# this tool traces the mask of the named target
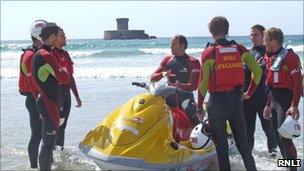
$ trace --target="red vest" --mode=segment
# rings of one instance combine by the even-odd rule
[[[284,88],[292,90],[293,89],[292,72],[289,65],[291,64],[289,63],[288,62],[289,58],[295,57],[293,55],[294,52],[290,49],[288,49],[288,51],[287,55],[283,60],[280,66],[278,71],[273,71],[271,68],[274,62],[273,60],[275,56],[276,55],[268,56],[266,52],[264,59],[266,63],[266,70],[267,68],[266,77],[266,85],[269,85],[273,87],[274,88]],[[299,69],[297,70],[300,70],[300,66]]]
[[[231,90],[236,87],[238,86],[242,86],[244,82],[243,62],[241,58],[241,53],[237,45],[233,44],[233,45],[226,46],[216,45],[214,48],[215,52],[214,65],[211,74],[212,75],[209,80],[209,88],[211,92],[219,92]]]
[[[39,92],[38,88],[32,75],[33,65],[33,58],[35,54],[34,50],[30,48],[26,50],[25,51],[21,56],[20,61],[20,65],[19,84],[19,91],[22,93],[32,93],[32,94],[35,98],[38,96]],[[26,73],[23,73],[22,70],[22,66],[25,67],[26,71]]]
[[[68,53],[69,52],[67,52],[63,50],[58,49],[54,49],[52,52],[56,57],[57,61],[62,68],[63,66],[63,69],[67,71],[70,75],[72,75],[74,71],[73,68],[73,63]]]

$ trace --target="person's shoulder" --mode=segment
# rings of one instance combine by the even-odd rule
[[[298,62],[300,59],[298,55],[291,49],[288,49],[288,51],[287,58],[291,61]]]
[[[52,54],[50,52],[49,49],[43,47],[39,49],[36,54],[42,56],[48,56]]]
[[[204,51],[202,53],[202,58],[205,59],[210,58],[214,58],[215,52],[215,47],[213,46],[209,46],[207,47],[206,47]]]
[[[192,61],[199,61],[196,57],[188,55],[189,59]]]
[[[166,56],[165,54],[162,61],[169,61],[173,59],[173,55],[167,54]]]
[[[238,43],[236,44],[238,48],[239,48],[242,53],[250,52],[248,50],[243,44]]]

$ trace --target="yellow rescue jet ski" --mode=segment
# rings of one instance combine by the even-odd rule
[[[96,128],[90,131],[79,145],[80,150],[92,159],[101,169],[118,170],[138,170],[181,169],[200,170],[205,169],[216,160],[216,152],[215,147],[209,137],[208,141],[202,143],[206,146],[199,148],[193,147],[193,143],[197,143],[198,139],[194,138],[190,140],[190,135],[193,125],[182,123],[187,121],[187,116],[181,110],[175,109],[170,109],[166,104],[165,99],[168,95],[176,93],[178,89],[174,87],[161,85],[156,88],[154,84],[142,83],[133,83],[131,84],[146,88],[150,92],[140,94],[132,98],[122,106],[118,107],[99,123]],[[229,148],[234,146],[233,141],[229,139]],[[183,130],[176,124],[185,125]]]

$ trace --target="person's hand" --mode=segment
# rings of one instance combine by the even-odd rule
[[[299,111],[297,107],[291,107],[287,110],[286,115],[291,115],[293,119],[298,120],[299,116]]]
[[[196,115],[198,119],[199,122],[203,123],[205,115],[205,110],[203,108],[199,108],[196,113]]]
[[[79,108],[82,106],[82,102],[80,98],[81,97],[76,97],[77,104],[76,107]]]
[[[165,71],[163,71],[162,74],[163,77],[168,77],[169,76],[169,72]]]
[[[39,114],[39,119],[43,120],[43,118],[40,112]]]
[[[265,119],[269,120],[272,116],[271,115],[271,107],[266,105],[263,111],[263,115],[264,119]]]
[[[250,97],[247,93],[243,93],[242,96],[242,100],[245,100],[250,98]]]

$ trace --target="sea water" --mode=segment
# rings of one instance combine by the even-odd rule
[[[66,130],[65,148],[63,151],[57,150],[54,153],[54,163],[52,168],[56,170],[99,170],[92,160],[88,158],[78,149],[78,145],[83,139],[90,129],[92,129],[111,111],[117,106],[124,104],[128,99],[146,90],[131,86],[132,81],[147,82],[151,74],[158,66],[163,56],[170,53],[170,38],[159,38],[148,40],[106,40],[96,39],[74,40],[68,40],[66,47],[74,63],[75,77],[79,93],[83,103],[82,108],[75,108],[75,97],[72,94],[72,107]],[[19,60],[22,52],[21,49],[30,45],[31,41],[1,41],[1,170],[22,170],[30,168],[27,152],[27,147],[30,136],[29,115],[25,106],[25,97],[18,93]],[[258,170],[282,170],[277,167],[277,159],[281,157],[280,153],[276,158],[271,158],[267,151],[266,138],[261,126],[259,119],[256,122],[255,143],[253,154]],[[187,39],[189,43],[187,51],[188,54],[200,59],[200,55],[207,43],[211,41],[211,37],[192,37]],[[285,44],[299,55],[303,67],[303,35],[285,36]],[[229,156],[233,170],[245,169],[240,155],[237,152]],[[298,152],[298,158],[303,160],[303,134],[299,138],[293,139]],[[246,36],[230,37],[248,48],[251,48],[250,38]],[[303,98],[301,98],[299,106],[300,114],[299,121],[303,129]]]

